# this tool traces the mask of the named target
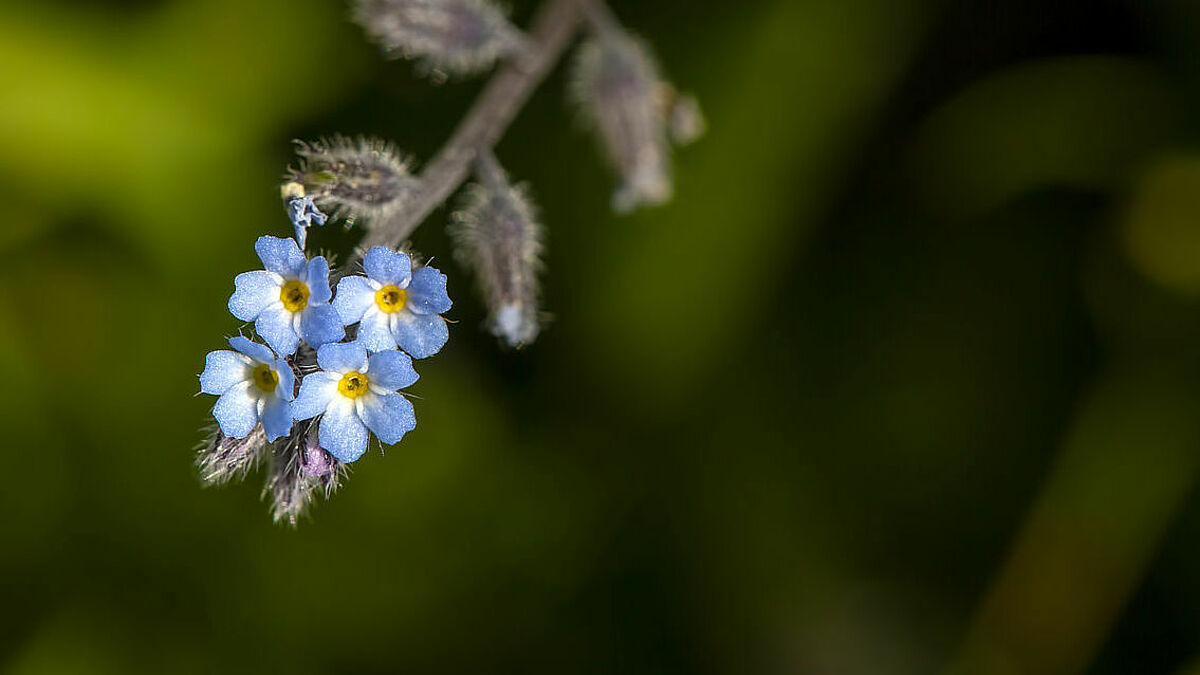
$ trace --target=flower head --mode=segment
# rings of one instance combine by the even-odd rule
[[[306,246],[307,228],[313,225],[322,226],[327,222],[327,216],[318,209],[311,196],[306,196],[304,187],[298,183],[292,182],[285,185],[283,190],[287,214],[295,229],[295,238],[301,250]]]
[[[357,340],[370,352],[380,352],[394,349],[398,346],[414,358],[425,358],[438,352],[448,340],[448,327],[441,315],[453,306],[446,292],[447,277],[437,269],[426,266],[413,270],[410,256],[381,247],[372,247],[364,257],[363,263],[366,276],[343,277],[338,283],[337,294],[333,302],[345,326],[359,323]]]
[[[402,352],[393,350],[371,354],[358,342],[323,345],[318,350],[318,364],[321,370],[309,374],[303,379],[298,397],[293,404],[292,413],[295,420],[305,420],[321,415],[318,425],[318,445],[342,462],[353,462],[365,452],[368,442],[368,430],[386,444],[398,443],[405,434],[416,427],[413,405],[397,391],[414,383],[418,378],[410,357]]]
[[[240,336],[229,339],[229,344],[236,351],[226,350],[213,351],[207,355],[205,371],[199,376],[202,392],[220,396],[212,412],[226,438],[246,439],[260,422],[269,442],[289,434],[292,426],[291,402],[294,394],[294,381],[291,367],[266,347]]]
[[[242,321],[254,321],[256,330],[276,353],[287,356],[294,353],[301,339],[314,347],[340,340],[345,336],[337,311],[327,303],[332,295],[328,280],[329,266],[322,256],[307,261],[294,240],[264,236],[257,240],[255,248],[266,269],[239,274],[235,279],[235,291],[228,302],[229,312]]]

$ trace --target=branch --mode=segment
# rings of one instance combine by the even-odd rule
[[[419,174],[420,187],[410,203],[394,217],[369,230],[362,244],[363,251],[377,245],[395,248],[401,245],[432,211],[445,202],[469,176],[472,164],[480,153],[491,151],[520,109],[558,61],[570,43],[580,22],[581,5],[588,0],[545,0],[531,24],[528,49],[517,58],[503,65],[491,79],[450,138]]]

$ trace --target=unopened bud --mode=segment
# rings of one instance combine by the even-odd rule
[[[289,181],[300,185],[322,208],[339,217],[383,221],[402,208],[417,189],[419,182],[410,172],[408,163],[389,143],[369,138],[350,139],[340,136],[313,142],[296,141],[297,166],[290,168],[288,174]]]
[[[419,60],[429,74],[473,74],[490,68],[497,59],[518,52],[523,46],[522,34],[508,22],[503,12],[487,0],[357,0],[353,18],[365,28],[371,38],[382,46],[393,56]]]
[[[613,197],[613,208],[619,212],[627,212],[643,205],[656,205],[668,201],[672,195],[670,154],[662,98],[662,78],[647,46],[621,31],[592,37],[579,48],[574,67],[573,93],[586,119],[595,127],[609,161],[623,181]]]
[[[239,439],[226,436],[218,428],[198,450],[196,462],[202,480],[211,484],[219,484],[242,479],[259,461],[267,444],[264,428],[259,424],[246,437]]]
[[[306,431],[284,443],[277,443],[272,458],[271,472],[264,489],[264,497],[270,496],[272,515],[275,522],[286,521],[293,526],[320,493],[327,497],[339,487],[342,471],[341,465],[317,445],[317,428],[314,424]]]
[[[495,165],[480,182],[468,186],[453,220],[452,232],[456,245],[456,256],[462,264],[473,269],[488,308],[490,331],[511,347],[519,348],[532,342],[537,336],[540,326],[538,275],[541,267],[542,228],[536,219],[536,212],[524,186],[512,186],[499,166]]]

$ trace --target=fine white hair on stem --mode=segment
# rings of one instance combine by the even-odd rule
[[[484,153],[476,162],[477,182],[468,186],[454,215],[451,230],[456,246],[456,258],[473,271],[489,311],[489,325],[491,332],[511,347],[520,348],[532,342],[540,330],[539,290],[538,277],[541,267],[543,229],[536,219],[536,210],[524,185],[513,185],[491,153]]]

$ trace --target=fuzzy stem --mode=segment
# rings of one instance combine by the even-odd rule
[[[420,188],[410,203],[394,217],[370,230],[362,242],[363,251],[377,245],[399,247],[433,210],[445,202],[469,176],[472,164],[479,154],[492,149],[532,93],[562,56],[575,34],[580,21],[582,4],[591,0],[546,0],[537,12],[529,32],[528,47],[521,55],[502,66],[491,79],[450,138],[419,174]]]
[[[498,192],[502,192],[508,189],[506,175],[501,165],[491,150],[483,150],[477,156],[475,162],[475,174],[479,181],[489,189]]]

